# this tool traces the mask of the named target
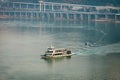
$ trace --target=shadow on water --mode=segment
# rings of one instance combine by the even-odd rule
[[[49,64],[52,64],[57,63],[63,61],[70,60],[72,58],[70,57],[61,57],[57,58],[54,58],[42,59]]]
[[[113,53],[107,53],[107,55],[105,56],[110,57],[120,57],[120,52],[113,52],[115,53],[111,52]]]

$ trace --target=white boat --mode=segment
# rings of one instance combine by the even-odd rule
[[[41,55],[41,58],[47,59],[48,58],[52,58],[65,57],[70,57],[72,54],[70,49],[59,48],[55,48],[52,46],[48,48],[47,49],[44,55]]]

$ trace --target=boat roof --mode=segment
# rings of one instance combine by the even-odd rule
[[[68,48],[48,48],[48,50],[71,50]]]
[[[55,47],[51,45],[51,46],[46,49],[49,50],[70,50],[70,48],[55,48]]]

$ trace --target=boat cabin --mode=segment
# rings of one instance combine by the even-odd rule
[[[42,58],[46,58],[57,57],[67,56],[71,56],[71,50],[69,49],[60,48],[56,49],[54,47],[50,47],[48,48],[47,49],[47,50],[43,56],[42,54]]]

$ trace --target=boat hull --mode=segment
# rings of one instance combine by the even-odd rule
[[[67,57],[71,57],[73,55],[71,54],[67,54],[65,55],[58,55],[54,56],[56,55],[53,56],[49,56],[41,55],[41,58],[45,59],[50,58],[54,58]]]

